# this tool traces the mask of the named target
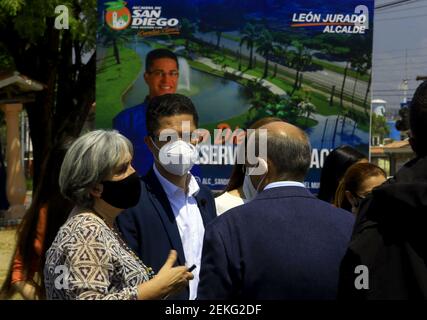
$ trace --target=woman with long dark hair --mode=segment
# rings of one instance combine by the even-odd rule
[[[17,243],[14,256],[12,260],[4,283],[0,291],[0,299],[8,299],[16,292],[21,294],[24,299],[44,299],[43,269],[46,249],[50,247],[60,227],[66,220],[73,206],[71,202],[63,197],[60,192],[58,181],[61,165],[68,147],[73,140],[70,138],[57,143],[49,152],[43,164],[39,184],[33,196],[31,204],[26,213],[17,231]]]

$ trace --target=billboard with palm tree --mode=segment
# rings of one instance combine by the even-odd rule
[[[330,150],[342,144],[349,144],[367,154],[369,145],[372,42],[373,0],[324,1],[318,0],[152,0],[130,0],[126,2],[97,1],[100,24],[98,35],[97,105],[97,127],[110,128],[115,115],[122,110],[142,103],[149,92],[143,80],[145,55],[154,48],[167,48],[178,54],[180,74],[178,92],[190,97],[198,109],[201,126],[213,133],[218,128],[232,132],[246,128],[261,117],[274,116],[299,126],[309,134],[313,149],[311,169],[307,178],[307,186],[316,192],[323,160]],[[232,136],[224,134],[218,145],[212,145],[210,151],[202,156],[200,168],[200,181],[219,191],[226,185],[231,171],[235,146]],[[119,30],[112,29],[106,20],[106,11],[112,17],[111,8],[126,6],[131,13],[130,23],[126,17],[122,23],[129,23],[127,28]]]

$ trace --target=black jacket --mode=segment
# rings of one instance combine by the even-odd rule
[[[382,299],[427,299],[427,157],[415,159],[407,163],[394,177],[373,191],[371,196],[363,203],[354,228],[352,240],[341,265],[339,292],[339,298]],[[369,273],[369,289],[356,290],[355,285],[355,278],[360,274],[355,274],[356,265],[364,265],[368,267]]]

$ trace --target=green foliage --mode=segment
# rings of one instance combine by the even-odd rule
[[[0,1],[0,12],[1,12],[6,15],[15,16],[16,16],[23,6],[25,2],[25,0],[4,0]]]
[[[386,118],[382,116],[378,116],[374,113],[372,113],[372,135],[375,136],[379,136],[381,140],[383,139],[390,134],[390,131],[388,126],[387,125]]]
[[[192,38],[193,36],[193,34],[196,30],[196,28],[192,22],[185,18],[181,20],[180,31],[180,35],[184,38]]]
[[[48,25],[47,20],[56,18],[55,8],[59,5],[65,5],[68,9],[71,34],[74,40],[85,42],[85,52],[93,49],[95,45],[96,15],[96,0],[87,0],[83,1],[71,0],[2,0],[0,3],[0,25],[8,24],[12,24],[17,32],[20,38],[32,44],[36,43],[47,36],[46,33]]]
[[[94,100],[95,82],[95,69],[96,59],[94,55],[83,56],[88,52],[92,52],[95,48],[97,17],[96,6],[98,1],[90,0],[0,0],[0,41],[4,46],[0,51],[0,68],[12,68],[33,79],[45,84],[44,91],[36,92],[34,101],[27,104],[31,128],[30,133],[33,145],[34,165],[34,190],[38,187],[45,157],[50,148],[62,139],[69,136],[74,137],[80,133],[90,107]],[[61,22],[64,12],[55,13],[56,6],[66,6],[68,14],[69,29],[58,30],[54,28],[57,17]],[[89,61],[81,61],[87,57]]]
[[[123,95],[137,77],[142,66],[142,61],[136,52],[128,48],[121,47],[121,64],[116,64],[111,47],[108,51],[104,63],[98,72],[97,77],[97,94],[96,98],[97,104],[97,108],[102,108],[103,112],[96,117],[96,128],[111,128],[112,125],[111,120],[115,115],[123,109],[122,95]]]
[[[242,35],[243,35],[240,41],[240,45],[247,44],[247,49],[249,49],[254,46],[253,45],[258,36],[259,32],[258,28],[257,26],[250,23],[246,23],[242,30]]]
[[[15,65],[12,57],[9,52],[3,44],[0,44],[0,70],[11,70],[15,69]]]
[[[117,0],[119,1],[106,2],[105,5],[107,5],[106,11],[113,11],[122,9],[125,5],[126,4],[125,1]]]
[[[258,101],[259,104],[255,110],[255,114],[251,113],[246,125],[248,125],[262,118],[267,117],[277,117],[287,122],[295,124],[298,118],[301,114],[300,108],[298,107],[297,100],[293,99],[289,97],[285,97],[280,99],[266,103]]]
[[[310,50],[306,49],[302,43],[298,41],[292,41],[292,46],[297,49],[296,50],[291,58],[292,63],[295,67],[297,71],[305,70],[304,69],[304,68],[310,65],[312,61],[312,56],[309,51]]]

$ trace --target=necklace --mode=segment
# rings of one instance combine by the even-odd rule
[[[112,233],[122,248],[126,251],[144,268],[147,273],[149,279],[153,278],[155,274],[154,270],[150,267],[147,267],[142,261],[135,253],[126,243],[123,239],[120,232],[116,227],[114,224],[110,227],[107,222],[105,218],[93,209],[92,208],[92,213],[102,219],[108,228]]]

